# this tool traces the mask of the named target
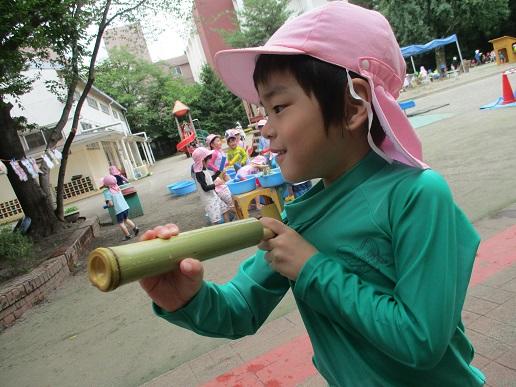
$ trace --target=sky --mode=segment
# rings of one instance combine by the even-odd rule
[[[144,32],[146,39],[148,48],[153,62],[160,60],[183,55],[186,48],[186,40],[181,36],[179,31],[175,28],[170,19],[164,16],[157,16],[148,21],[155,26],[162,26],[163,30],[162,32],[157,34],[155,39],[153,38],[154,34],[153,32],[146,33],[144,26]]]

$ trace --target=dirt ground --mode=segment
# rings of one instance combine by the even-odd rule
[[[129,284],[109,293],[102,293],[88,284],[84,269],[72,277],[68,278],[58,290],[51,294],[46,302],[32,309],[14,326],[0,334],[0,378],[2,386],[137,386],[217,347],[226,340],[202,337],[167,323],[152,314],[149,300],[137,284]],[[459,83],[452,89],[416,99],[417,109],[425,110],[447,102],[447,106],[440,110],[447,118],[417,129],[423,143],[427,162],[446,177],[454,193],[457,202],[474,221],[490,215],[516,201],[516,180],[513,175],[516,165],[514,126],[516,110],[505,109],[480,112],[479,106],[493,101],[500,96],[501,69],[492,67],[493,77]],[[173,221],[184,231],[204,226],[206,222],[197,194],[172,199],[166,188],[168,184],[189,178],[190,160],[181,155],[158,162],[152,169],[153,175],[135,183],[146,215],[134,219],[142,230]],[[102,225],[100,234],[90,247],[119,245],[122,235],[117,226],[111,224],[107,211],[102,209],[103,201],[101,195],[76,202],[83,216],[99,216]],[[232,277],[241,261],[253,252],[252,248],[208,261],[205,266],[206,279],[222,283]],[[273,319],[292,310],[295,306],[290,293],[269,318]]]

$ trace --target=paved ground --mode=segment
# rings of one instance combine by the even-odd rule
[[[136,386],[152,380],[154,385],[190,386],[214,382],[222,385],[231,379],[225,373],[269,354],[300,352],[293,349],[306,347],[304,332],[290,294],[286,297],[257,335],[237,342],[199,337],[187,331],[170,325],[152,315],[148,300],[137,285],[131,284],[104,295],[89,285],[82,271],[78,276],[71,278],[43,304],[29,312],[13,327],[0,334],[0,373],[3,386],[57,385],[62,386]],[[516,162],[515,109],[480,111],[479,107],[498,98],[501,93],[501,68],[487,65],[473,70],[460,81],[448,81],[432,86],[431,90],[408,92],[403,97],[415,98],[417,106],[414,110],[429,110],[444,104],[448,105],[426,114],[442,114],[441,119],[418,130],[424,145],[426,161],[447,178],[459,204],[478,227],[484,239],[492,238],[516,223],[516,195],[516,180],[514,176]],[[469,292],[465,315],[466,324],[479,353],[476,362],[490,376],[491,385],[516,385],[514,373],[508,366],[514,365],[515,326],[514,265],[477,283]],[[143,229],[173,220],[184,230],[204,226],[204,217],[195,195],[173,200],[164,187],[171,182],[187,178],[190,161],[181,156],[159,162],[153,170],[153,176],[136,183],[146,214],[136,220]],[[230,278],[239,264],[253,249],[248,249],[231,255],[219,257],[206,264],[207,278],[220,282]],[[98,196],[79,202],[82,214],[100,216],[103,223],[109,220]],[[95,245],[117,245],[121,235],[115,226],[105,226]],[[297,377],[306,376],[300,383],[304,385],[321,385],[319,377],[298,373]],[[509,79],[516,86],[515,75]],[[485,266],[497,267],[496,262]]]

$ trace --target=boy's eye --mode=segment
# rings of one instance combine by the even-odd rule
[[[277,105],[273,107],[273,109],[274,113],[278,114],[282,111],[284,110],[285,106],[283,105]]]

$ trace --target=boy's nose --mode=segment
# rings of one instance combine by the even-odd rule
[[[274,131],[270,123],[268,121],[262,128],[261,130],[262,136],[269,139],[273,137],[274,135]]]

